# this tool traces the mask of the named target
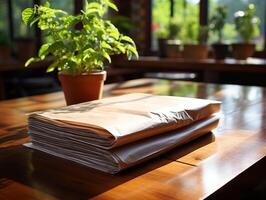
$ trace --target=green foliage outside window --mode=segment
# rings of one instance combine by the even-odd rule
[[[256,8],[256,10],[255,15],[259,18],[261,22],[259,25],[260,35],[258,35],[255,39],[256,44],[256,49],[259,50],[263,50],[264,46],[264,35],[265,31],[264,27],[265,23],[265,13],[266,1],[264,0],[209,0],[209,16],[212,17],[215,13],[216,12],[215,8],[218,6],[226,6],[227,8],[227,16],[225,20],[225,25],[223,31],[223,38],[224,42],[229,43],[233,43],[240,39],[237,30],[235,29],[234,18],[234,13],[240,10],[245,10],[247,4],[254,4]],[[219,41],[218,40],[218,35],[216,34],[211,34],[208,41],[211,43]]]
[[[254,38],[258,36],[259,36],[259,25],[260,21],[258,17],[255,16],[256,9],[254,5],[255,4],[249,4],[244,11],[239,11],[235,13],[235,23],[236,29],[239,34],[244,42],[249,42]]]
[[[29,27],[22,23],[22,19],[21,12],[26,8],[32,6],[32,0],[12,0],[12,8],[13,12],[12,13],[13,23],[13,27],[14,33],[13,33],[15,38],[30,38],[34,36],[34,30],[29,28]]]
[[[199,3],[194,0],[175,0],[174,3],[174,18],[173,16],[174,21],[178,22],[181,30],[176,38],[181,40],[184,43],[197,43],[199,38],[198,30],[199,28]],[[170,0],[152,0],[152,21],[153,45],[156,49],[156,42],[155,42],[157,38],[165,38],[169,37],[169,25],[171,24],[170,7]]]
[[[215,12],[212,16],[210,20],[210,28],[214,34],[217,34],[218,38],[218,43],[222,43],[223,39],[223,30],[226,22],[227,14],[227,7],[225,6],[221,6],[221,5],[216,7]]]
[[[198,31],[199,27],[198,22],[193,19],[187,18],[184,24],[183,23],[182,39],[183,43],[196,44],[198,40]]]
[[[182,24],[180,20],[181,19],[176,18],[172,17],[174,18],[171,18],[168,26],[169,34],[168,38],[171,39],[181,39]]]

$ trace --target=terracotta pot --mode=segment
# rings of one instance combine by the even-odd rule
[[[34,56],[36,52],[36,49],[34,39],[17,39],[16,42],[17,56],[20,61],[25,61],[29,59],[29,58]]]
[[[232,44],[232,54],[235,59],[244,60],[245,60],[249,57],[250,57],[254,54],[255,50],[255,44],[249,43],[234,43],[236,44]]]
[[[7,46],[0,46],[0,61],[5,61],[10,59],[11,57],[11,48]]]
[[[182,56],[182,54],[180,49],[181,45],[180,46],[180,41],[176,40],[168,40],[166,44],[166,57],[171,58],[181,58]]]
[[[189,44],[185,44],[184,47],[183,55],[184,59],[192,59],[196,60],[203,59],[207,59],[208,57],[208,46],[206,45],[202,45],[198,44],[200,45]]]
[[[62,73],[59,73],[59,79],[61,83],[66,101],[67,105],[70,105],[94,100],[101,99],[103,90],[103,86],[104,82],[106,79],[106,71],[101,71],[103,72],[98,72],[82,75],[70,75]]]
[[[167,40],[162,38],[159,38],[158,41],[158,56],[163,58],[166,57],[166,46]]]
[[[216,43],[212,45],[213,52],[214,54],[214,58],[218,60],[222,60],[226,58],[228,54],[229,50],[229,45],[220,43]]]

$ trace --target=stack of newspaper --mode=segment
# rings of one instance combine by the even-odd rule
[[[200,136],[209,132],[217,126],[219,118],[217,114],[220,109],[220,102],[208,100],[181,97],[161,96],[146,94],[130,94],[126,95],[98,100],[46,111],[29,114],[29,133],[32,139],[27,145],[32,148],[88,166],[109,173],[116,173],[124,169],[149,159],[165,152],[179,145],[190,141]]]

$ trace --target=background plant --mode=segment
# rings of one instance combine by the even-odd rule
[[[259,26],[260,22],[259,18],[255,16],[256,9],[254,5],[255,4],[250,4],[246,7],[245,11],[239,11],[235,13],[235,26],[236,30],[239,34],[245,43],[246,42],[250,42],[251,40],[259,35]]]
[[[30,63],[42,60],[51,55],[57,59],[48,67],[47,71],[50,72],[56,69],[66,72],[73,75],[85,73],[97,70],[103,70],[103,66],[105,61],[111,62],[110,55],[121,54],[126,54],[130,60],[133,53],[138,58],[138,54],[134,42],[131,38],[120,33],[118,29],[108,20],[104,18],[108,8],[117,11],[117,7],[109,0],[97,0],[93,2],[86,2],[85,9],[81,11],[81,15],[73,16],[62,10],[51,8],[49,3],[47,2],[43,5],[34,5],[34,7],[25,9],[22,13],[22,17],[25,24],[29,24],[31,26],[36,23],[38,26],[46,35],[49,38],[46,43],[42,45],[36,58],[31,58],[26,62],[25,66],[28,66]]]
[[[169,29],[168,38],[173,40],[176,39],[180,39],[182,27],[180,20],[178,18],[174,18],[172,17],[169,22],[168,29]]]
[[[198,40],[198,31],[199,27],[197,22],[194,20],[187,19],[184,24],[183,32],[182,35],[182,39],[185,43],[190,44],[196,44]]]
[[[197,22],[193,20],[187,20],[184,25],[183,32],[182,37],[183,35],[183,41],[187,44],[205,44],[207,43],[209,30],[208,26],[199,26]]]
[[[214,33],[218,35],[218,42],[221,43],[222,43],[223,39],[223,29],[225,25],[226,21],[227,13],[227,7],[223,6],[217,6],[213,15],[210,20],[210,31],[211,29]]]
[[[209,27],[207,26],[199,26],[198,33],[198,40],[199,44],[206,44],[208,39],[209,29]]]
[[[157,38],[160,39],[167,39],[169,35],[169,30],[168,29],[164,27],[161,27],[157,29],[155,33]]]

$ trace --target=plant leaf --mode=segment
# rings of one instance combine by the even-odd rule
[[[129,51],[133,53],[137,58],[138,60],[139,56],[138,53],[135,47],[134,47],[130,45],[127,46],[127,47]]]
[[[43,60],[45,57],[49,52],[48,49],[49,51],[49,47],[52,45],[49,43],[47,44],[42,45],[39,51],[38,56]]]
[[[116,48],[121,52],[118,52],[124,54],[126,51],[125,47],[121,46],[123,45],[118,44],[117,46],[116,44]]]
[[[53,62],[47,69],[46,72],[49,72],[47,73],[54,71],[56,67],[57,69],[59,62],[60,61],[55,61],[57,62]]]
[[[36,17],[35,20],[34,18],[30,24],[30,26],[31,28],[33,24],[37,22],[40,18],[41,17]]]
[[[101,5],[100,4],[96,2],[91,2],[93,3],[90,3],[86,6],[88,6],[87,9],[91,8],[100,9]]]
[[[48,7],[50,7],[50,3],[47,1],[46,1],[43,6],[46,7],[50,8]]]
[[[23,10],[22,15],[22,19],[25,24],[29,24],[27,23],[31,20],[29,19],[32,19],[34,15],[34,10],[31,8],[27,8]]]
[[[39,61],[39,59],[37,58],[33,58],[33,57],[29,59],[28,59],[26,63],[25,62],[25,67],[28,67],[31,63]]]
[[[109,63],[111,63],[111,59],[108,53],[104,51],[102,51],[102,56],[107,59]]]
[[[130,43],[134,45],[136,44],[134,42],[130,37],[126,36],[122,36],[121,39],[123,41],[129,42]]]
[[[112,2],[113,1],[107,0],[107,2],[106,2],[109,7],[116,11],[118,11],[118,10],[117,6]]]
[[[109,44],[104,41],[101,43],[101,47],[105,49],[112,50],[112,48]]]

